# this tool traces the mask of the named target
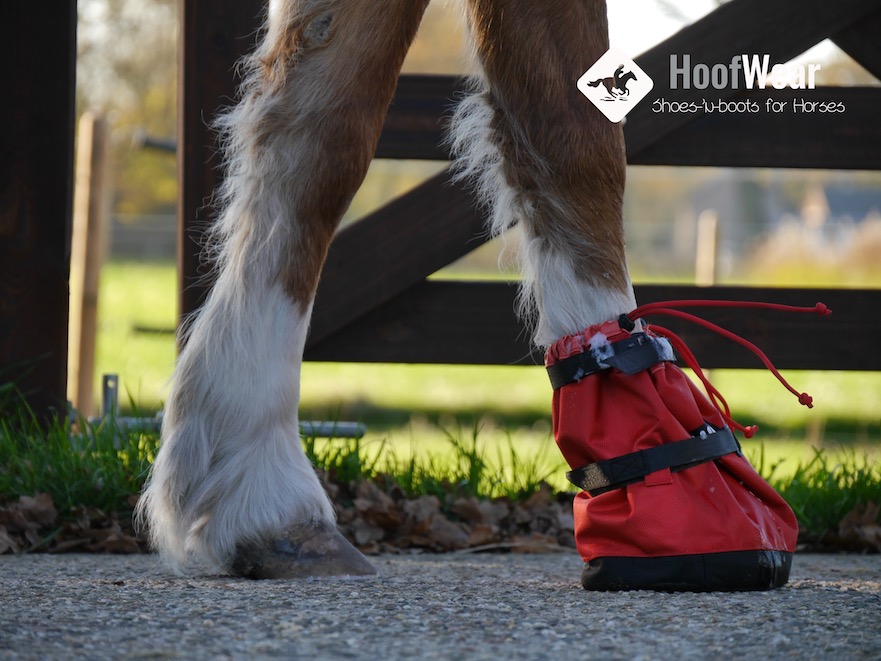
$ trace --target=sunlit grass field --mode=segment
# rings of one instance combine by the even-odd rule
[[[300,419],[349,420],[367,423],[368,432],[362,444],[367,452],[399,460],[413,454],[439,462],[454,455],[449,438],[472,439],[486,448],[489,460],[498,460],[497,470],[504,472],[508,447],[512,447],[520,456],[534,460],[554,485],[563,486],[563,465],[553,445],[550,423],[550,389],[543,367],[307,363],[304,367]],[[755,463],[763,461],[785,474],[813,457],[813,448],[823,449],[832,455],[855,448],[881,461],[881,373],[863,373],[786,371],[786,376],[797,388],[814,396],[815,409],[805,409],[764,370],[714,370],[711,378],[733,408],[734,418],[746,424],[758,423],[761,432],[743,445]],[[121,404],[148,415],[162,407],[173,368],[175,345],[174,334],[161,331],[174,328],[176,304],[174,264],[167,263],[110,262],[102,272],[95,386],[96,398],[102,373],[119,373],[121,380]]]

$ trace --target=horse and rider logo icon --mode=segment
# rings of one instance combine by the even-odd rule
[[[623,64],[618,67],[613,76],[598,79],[586,84],[590,87],[598,87],[601,83],[607,91],[608,95],[601,100],[605,101],[624,100],[630,95],[626,85],[631,81],[636,79],[635,74],[631,71],[624,72],[625,67]]]
[[[649,92],[653,87],[653,81],[636,63],[620,50],[610,49],[580,77],[577,83],[579,89],[611,122],[620,122]]]

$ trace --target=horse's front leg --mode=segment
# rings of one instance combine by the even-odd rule
[[[214,231],[218,276],[211,294],[189,330],[166,407],[161,446],[140,506],[155,547],[177,569],[197,560],[223,570],[254,577],[373,573],[371,565],[335,531],[333,508],[300,446],[297,416],[300,364],[319,273],[336,226],[367,171],[405,55],[428,0],[388,0],[380,12],[371,0],[278,0],[271,2],[266,36],[248,62],[242,101],[221,120],[228,176],[221,192],[222,210]]]

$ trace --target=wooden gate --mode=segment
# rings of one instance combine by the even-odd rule
[[[845,114],[798,113],[657,114],[648,100],[657,96],[676,102],[701,101],[707,92],[699,89],[668,89],[670,54],[690,53],[692,62],[726,63],[741,53],[769,54],[771,64],[787,61],[827,37],[881,79],[881,4],[876,0],[845,0],[835,3],[799,0],[733,0],[635,59],[656,83],[653,94],[632,111],[625,126],[628,163],[646,165],[856,169],[881,170],[881,87],[822,88],[806,92],[799,90],[713,91],[722,99],[791,102],[798,98],[845,103]],[[306,353],[306,360],[510,364],[541,364],[513,313],[514,285],[496,282],[447,282],[427,279],[429,275],[485,242],[483,221],[470,194],[450,183],[448,174],[440,174],[340,232],[332,246],[319,288]],[[206,290],[198,284],[199,253],[193,238],[211,213],[203,204],[219,181],[206,119],[234,96],[233,62],[251,46],[261,2],[184,0],[184,46],[181,191],[181,240],[182,313],[195,310]],[[757,312],[707,311],[706,318],[758,341],[782,368],[880,370],[881,353],[874,349],[881,308],[881,290],[826,290],[636,285],[639,302],[673,299],[712,298],[767,300],[808,306],[822,299],[835,313],[824,319]],[[451,76],[402,75],[376,154],[376,158],[449,159],[441,144],[445,118],[463,81]],[[755,358],[713,335],[669,321],[669,327],[681,334],[708,367],[756,367]]]
[[[426,281],[426,276],[483,242],[482,222],[469,196],[439,175],[340,233],[331,251],[319,291],[306,357],[315,360],[419,361],[523,364],[538,362],[513,314],[513,286],[503,284]],[[20,381],[36,414],[64,410],[66,374],[67,282],[69,268],[73,138],[76,1],[68,0],[50,12],[25,3],[5,3],[0,11],[0,39],[10,75],[8,101],[0,109],[0,380],[17,375],[21,361],[33,363],[35,370]],[[629,115],[626,127],[628,159],[631,164],[798,168],[881,169],[881,87],[811,90],[809,99],[842,101],[848,109],[843,115],[654,114],[646,100]],[[211,214],[204,205],[219,181],[213,137],[206,125],[216,110],[235,100],[234,62],[253,45],[262,0],[181,0],[183,21],[180,239],[181,313],[194,311],[207,290],[199,284],[198,238]],[[769,54],[773,62],[783,62],[828,37],[877,77],[881,77],[881,2],[874,0],[733,0],[636,59],[656,83],[655,94],[676,102],[700,99],[701,90],[665,90],[670,53],[690,53],[693,62],[729,62],[736,53]],[[823,299],[835,312],[829,319],[707,311],[707,317],[761,342],[783,368],[881,370],[881,353],[878,349],[881,290],[811,290],[637,286],[639,301],[695,297],[746,298],[808,304]],[[403,76],[376,157],[446,159],[439,145],[444,113],[461,82],[451,77]],[[697,330],[672,325],[710,367],[753,367],[752,357]],[[735,95],[736,99],[793,101],[799,92],[769,90]],[[361,250],[370,241],[378,250]]]

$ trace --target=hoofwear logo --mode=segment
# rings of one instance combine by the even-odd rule
[[[619,122],[653,89],[653,81],[636,63],[620,50],[611,48],[585,72],[577,82],[578,89],[612,122]]]

